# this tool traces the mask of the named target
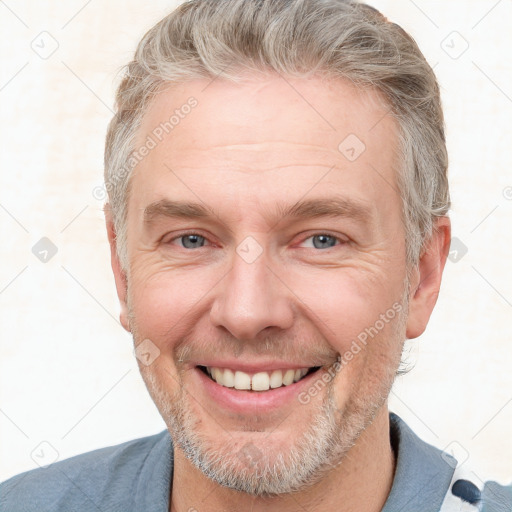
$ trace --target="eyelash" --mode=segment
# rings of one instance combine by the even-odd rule
[[[316,232],[303,239],[300,243],[302,244],[306,241],[316,237],[324,235],[335,239],[336,243],[337,242],[335,246],[329,247],[327,249],[331,249],[348,243],[348,240],[330,233],[328,232]],[[188,236],[195,236],[200,237],[207,241],[209,241],[207,237],[197,232],[186,232],[172,238],[165,244],[170,244],[175,241],[184,238]],[[194,250],[181,246],[182,249],[189,251]],[[319,251],[325,251],[326,249],[316,249]],[[202,246],[198,249],[203,248]]]
[[[347,240],[333,234],[326,232],[318,232],[313,234],[312,234],[302,240],[301,244],[302,244],[306,241],[319,236],[326,236],[332,238],[337,242],[335,246],[329,247],[327,249],[323,249],[313,248],[318,250],[320,251],[322,250],[333,249],[337,247],[341,246],[347,243]]]

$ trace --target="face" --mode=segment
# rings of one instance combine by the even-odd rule
[[[122,303],[127,306],[121,320],[133,333],[136,345],[151,347],[151,364],[139,363],[144,380],[178,447],[204,473],[221,484],[257,495],[286,492],[314,482],[324,471],[341,461],[364,429],[383,408],[397,368],[406,331],[407,305],[405,243],[396,173],[397,126],[375,91],[360,92],[344,81],[298,80],[271,75],[239,85],[220,80],[192,82],[166,89],[157,96],[138,131],[138,148],[148,143],[149,137],[157,141],[136,167],[131,178],[127,232],[129,263],[127,286],[118,269],[116,275]],[[162,125],[175,113],[174,126],[162,135]]]

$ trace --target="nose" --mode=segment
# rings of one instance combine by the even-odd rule
[[[269,268],[267,261],[263,254],[255,261],[249,263],[235,253],[233,265],[230,271],[219,284],[218,293],[212,305],[210,316],[212,322],[215,327],[223,327],[239,340],[254,340],[263,331],[270,328],[287,329],[291,327],[293,322],[293,311],[289,291],[273,270]]]

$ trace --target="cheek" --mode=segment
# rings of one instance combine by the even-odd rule
[[[177,271],[164,268],[133,272],[129,288],[131,310],[136,320],[139,336],[150,338],[153,342],[169,343],[183,335],[197,320],[197,313],[207,305],[209,292],[213,290],[218,279],[213,279],[212,273],[196,270]]]
[[[402,291],[398,283],[383,283],[365,278],[362,274],[351,269],[333,269],[308,275],[304,273],[293,280],[293,291],[302,307],[303,312],[336,350],[341,353],[350,349],[352,342],[357,341],[361,344],[380,337],[387,337],[398,312],[402,307],[400,302]]]
[[[318,273],[314,278],[297,280],[294,290],[306,306],[303,310],[313,324],[315,329],[319,330],[330,346],[341,355],[340,366],[333,379],[337,407],[342,410],[352,394],[372,396],[379,395],[381,389],[392,379],[400,358],[402,344],[398,327],[404,306],[401,302],[402,290],[400,284],[388,281],[387,285],[372,279],[367,279],[360,273],[351,272],[345,269],[337,271],[328,271],[324,274]]]

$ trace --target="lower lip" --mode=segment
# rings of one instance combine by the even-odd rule
[[[204,388],[209,397],[215,401],[217,405],[231,412],[244,413],[255,413],[263,411],[268,412],[274,409],[280,408],[295,401],[299,404],[298,396],[300,392],[307,388],[311,381],[321,378],[321,369],[303,378],[299,381],[295,383],[266,391],[254,391],[238,390],[226,387],[220,385],[209,377],[202,371],[196,367],[194,371],[198,376],[200,381],[200,385]]]

